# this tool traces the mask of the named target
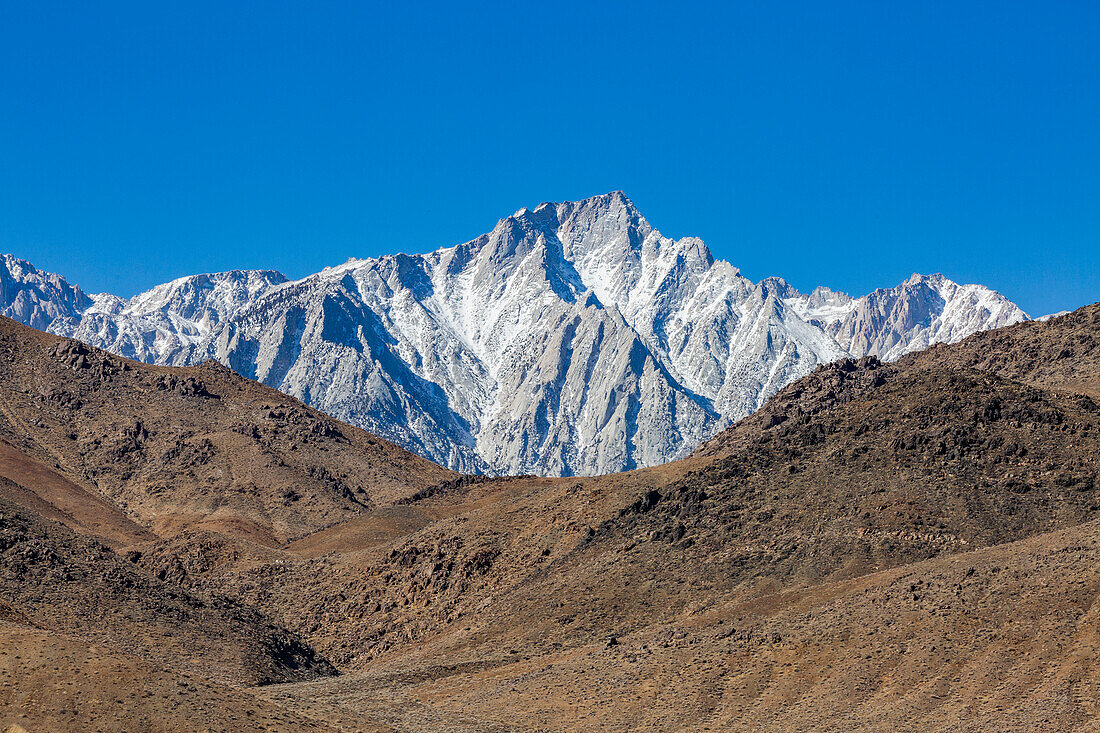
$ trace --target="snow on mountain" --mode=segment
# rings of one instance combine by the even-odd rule
[[[44,331],[57,319],[77,317],[92,304],[92,300],[78,287],[72,285],[59,275],[38,270],[28,262],[8,254],[0,255],[0,313],[8,317]]]
[[[206,344],[215,328],[225,321],[234,317],[241,308],[275,285],[286,281],[285,276],[273,271],[233,271],[223,273],[188,276],[155,287],[128,300],[107,294],[93,296],[93,304],[79,314],[56,320],[48,329],[52,332],[87,342],[131,359],[160,364],[181,365],[196,363],[206,358]]]
[[[827,361],[872,353],[890,359],[939,341],[956,341],[974,332],[1026,320],[1027,315],[1001,295],[979,285],[959,285],[939,275],[914,276],[901,285],[856,298],[822,288],[803,295],[777,277],[753,283],[727,262],[717,261],[699,238],[669,239],[653,229],[621,191],[584,200],[520,210],[474,241],[424,254],[349,261],[294,282],[271,271],[241,271],[181,278],[127,300],[107,295],[88,297],[61,279],[8,256],[0,273],[3,313],[38,327],[84,340],[131,358],[163,364],[189,364],[212,358],[327,412],[458,470],[555,475],[592,474],[652,465],[684,455],[724,426],[756,410],[777,390]]]
[[[893,289],[879,289],[858,299],[816,289],[819,299],[811,305],[805,295],[794,297],[807,305],[796,305],[803,315],[816,323],[850,353],[860,355],[873,354],[889,361],[907,353],[923,349],[934,343],[954,343],[978,331],[1019,322],[1028,318],[1027,314],[1002,295],[980,285],[960,285],[939,274],[927,275],[914,274],[906,281]]]

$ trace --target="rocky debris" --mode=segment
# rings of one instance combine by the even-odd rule
[[[109,445],[109,452],[112,459],[119,461],[132,459],[135,454],[139,454],[145,449],[150,433],[140,420],[136,420],[126,424],[118,430],[114,439]]]
[[[159,390],[171,390],[185,397],[216,397],[207,388],[203,380],[191,376],[185,377],[180,377],[170,374],[161,374],[154,382],[155,388]]]
[[[92,364],[90,357],[91,351],[85,344],[74,340],[66,339],[56,343],[51,353],[65,365],[75,370],[81,370],[90,368]]]
[[[232,426],[232,430],[255,441],[259,440],[261,436],[259,428],[255,423],[241,423]]]
[[[67,339],[56,342],[50,354],[70,369],[80,372],[87,371],[98,377],[100,381],[108,381],[112,376],[129,369],[129,365],[110,356],[95,352],[86,345],[78,341]]]
[[[339,476],[335,475],[327,468],[321,465],[311,465],[305,468],[307,475],[330,488],[332,492],[341,496],[364,507],[370,507],[367,490],[362,486],[354,486],[349,483],[349,477],[345,474]],[[284,497],[289,495],[284,492]]]
[[[62,388],[52,388],[45,393],[45,398],[49,401],[65,409],[75,411],[80,409],[83,405],[83,401],[74,393]]]
[[[188,465],[193,466],[203,466],[209,464],[216,455],[218,451],[214,443],[209,438],[204,437],[194,447],[188,461]]]
[[[267,409],[264,418],[276,426],[276,431],[291,432],[322,438],[329,438],[337,440],[346,440],[346,437],[333,420],[320,419],[309,411],[298,406],[289,405],[278,405]]]
[[[663,498],[661,492],[656,489],[650,489],[642,496],[634,502],[620,511],[620,516],[625,516],[629,514],[643,514],[648,512],[656,506],[659,501]]]

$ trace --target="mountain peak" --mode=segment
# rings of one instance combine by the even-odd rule
[[[0,299],[13,317],[142,361],[184,365],[210,358],[444,464],[472,472],[600,473],[663,462],[687,453],[713,432],[757,409],[776,390],[828,360],[874,353],[887,360],[940,341],[955,341],[976,331],[1027,319],[1008,299],[982,286],[957,285],[940,275],[913,275],[901,284],[857,298],[820,288],[805,296],[778,276],[753,285],[726,261],[715,261],[700,238],[669,239],[651,226],[624,192],[616,190],[583,199],[522,208],[476,239],[429,253],[353,260],[288,284],[272,271],[238,271],[176,280],[125,302],[98,296],[94,306],[85,303],[44,272],[35,275],[58,290],[16,282],[32,270],[7,258],[0,265]],[[655,368],[633,369],[640,344]]]
[[[616,211],[621,210],[632,216],[641,217],[639,210],[632,200],[620,189],[603,194],[590,197],[573,202],[564,202],[557,206],[572,206],[579,210],[592,209],[603,211]]]
[[[552,211],[562,217],[583,212],[591,212],[598,216],[602,216],[612,213],[624,213],[631,217],[636,217],[643,220],[639,211],[633,201],[620,190],[616,190],[607,193],[576,200],[569,200],[558,202],[542,202],[533,208],[523,206],[506,219],[521,219],[540,214],[546,214]]]
[[[913,285],[923,283],[928,284],[934,287],[938,286],[947,282],[952,282],[941,273],[935,272],[927,275],[915,272],[907,279],[906,284]]]

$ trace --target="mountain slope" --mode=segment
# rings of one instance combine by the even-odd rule
[[[47,330],[94,345],[126,358],[153,363],[179,365],[197,364],[206,358],[205,344],[218,325],[233,318],[239,310],[260,294],[287,279],[274,271],[232,271],[223,273],[186,277],[158,286],[127,301],[108,294],[93,296],[91,306],[79,314],[55,321]]]
[[[849,361],[824,367],[782,391],[761,411],[709,442],[691,459],[655,469],[583,480],[548,479],[474,484],[412,503],[440,521],[414,524],[412,534],[347,560],[309,560],[291,569],[252,567],[239,577],[225,576],[211,587],[246,597],[284,622],[313,630],[311,640],[339,663],[357,666],[394,645],[416,642],[463,618],[467,633],[454,637],[490,655],[505,647],[537,653],[637,628],[734,594],[842,579],[934,557],[1012,541],[1100,518],[1100,409],[1093,400],[1056,394],[973,370],[899,368],[868,358],[861,366]],[[147,556],[152,568],[164,560],[163,550]],[[345,536],[333,549],[350,550]]]
[[[200,597],[147,576],[105,547],[0,498],[0,586],[5,591],[0,603],[0,618],[27,626],[100,642],[174,668],[202,671],[221,681],[254,684],[307,678],[334,673],[331,666],[294,635],[270,623],[253,609],[218,597]]]
[[[245,689],[213,681],[201,673],[181,672],[98,644],[51,632],[0,622],[0,725],[6,733],[25,731],[168,731],[186,733],[197,730],[228,731],[329,731],[324,723],[256,697]]]
[[[468,472],[586,475],[654,465],[683,456],[732,422],[757,410],[774,392],[823,363],[870,354],[889,360],[936,342],[955,342],[974,332],[1027,320],[1027,315],[998,293],[977,285],[958,285],[940,275],[914,276],[898,287],[855,298],[821,288],[806,296],[776,277],[753,283],[727,262],[717,261],[699,238],[669,239],[653,228],[620,191],[588,199],[519,210],[476,240],[421,255],[394,255],[348,262],[294,282],[267,270],[184,277],[126,301],[106,294],[89,299],[58,278],[49,288],[34,285],[46,276],[12,257],[5,259],[11,283],[0,302],[17,318],[131,358],[159,364],[192,365],[209,358],[444,465]]]
[[[464,730],[597,731],[900,731],[1077,731],[1094,729],[1100,722],[1096,704],[1100,642],[1095,631],[1100,587],[1100,527],[1093,523],[972,552],[936,558],[847,580],[697,603],[683,612],[640,628],[620,629],[586,643],[537,654],[503,655],[491,661],[453,657],[454,647],[433,641],[413,660],[382,661],[364,673],[265,690],[267,697],[289,708],[307,706],[351,727],[361,721],[383,722],[405,730],[434,730],[422,720],[465,720]]]
[[[61,276],[41,271],[25,261],[4,253],[0,258],[0,314],[44,331],[60,319],[78,319],[92,304],[92,300],[79,288],[70,284]]]
[[[884,360],[892,360],[938,343],[955,343],[973,333],[1016,323],[1027,319],[1020,310],[1003,296],[979,285],[959,285],[938,274],[923,276],[914,274],[909,280],[892,289],[879,289],[857,300],[819,287],[809,296],[798,295],[788,300],[798,312],[819,325],[853,356],[874,355]]]
[[[23,488],[7,495],[27,506],[31,494],[72,519],[74,528],[122,545],[144,532],[169,535],[191,526],[212,529],[272,545],[357,515],[378,503],[387,503],[453,477],[449,471],[353,427],[342,424],[274,390],[248,381],[214,362],[180,369],[147,365],[118,358],[75,341],[46,334],[0,317],[0,472]]]
[[[1066,386],[1097,367],[1097,351],[1082,348],[1068,383],[1048,374],[1042,387],[966,364],[972,353],[1000,362],[1000,356],[964,341],[885,364],[872,357],[826,365],[780,391],[762,410],[736,424],[683,461],[629,473],[583,479],[458,480],[320,532],[288,547],[281,563],[234,562],[230,551],[178,538],[151,546],[138,562],[152,572],[181,567],[181,584],[240,597],[290,625],[351,673],[335,680],[271,691],[270,699],[288,706],[302,704],[348,726],[365,721],[427,731],[460,716],[468,729],[631,730],[904,728],[916,720],[922,729],[1075,729],[1098,721],[1092,701],[1100,650],[1094,635],[1100,505],[1100,406]],[[1030,344],[1023,356],[1010,349],[1003,362],[1019,364],[1098,331],[1091,307],[1065,323],[1023,324],[972,340]]]
[[[938,347],[911,356],[907,359],[918,365],[944,365],[979,369],[1038,386],[1100,398],[1100,302],[1045,321],[1022,324],[1014,328],[976,334],[949,349]]]
[[[0,335],[0,436],[16,453],[6,469],[35,500],[73,503],[91,484],[65,488],[49,472],[77,483],[76,465],[103,471],[101,497],[138,520],[199,502],[205,485],[232,514],[247,516],[217,472],[166,466],[177,482],[149,495],[150,482],[122,477],[154,476],[158,455],[129,457],[176,423],[209,434],[224,474],[236,476],[252,463],[228,458],[245,450],[222,437],[223,420],[251,420],[256,402],[278,398],[302,417],[283,442],[258,424],[259,442],[293,469],[316,513],[293,507],[254,514],[291,541],[273,549],[233,522],[152,523],[162,538],[137,538],[124,556],[4,503],[0,579],[8,605],[0,608],[1,647],[35,651],[32,682],[0,683],[0,714],[12,700],[26,700],[49,726],[76,730],[79,720],[41,697],[50,684],[41,666],[66,664],[149,680],[153,720],[176,720],[162,670],[173,671],[196,710],[245,704],[273,727],[309,726],[302,714],[344,728],[496,730],[902,729],[1080,729],[1096,723],[1094,670],[1100,662],[1095,626],[1100,509],[1100,405],[1076,387],[1097,372],[1095,306],[1061,320],[1020,325],[884,363],[872,356],[822,365],[680,462],[595,478],[457,477],[395,485],[351,512],[303,465],[331,469],[356,455],[323,424],[351,436],[352,430],[217,365],[179,369],[136,364],[3,320]],[[266,668],[267,652],[286,631],[346,674],[253,691],[198,684],[182,675],[214,662],[227,682]],[[80,453],[130,420],[153,426],[133,450]],[[73,639],[105,644],[107,653],[75,654]],[[86,508],[80,526],[91,533],[104,514]],[[1069,346],[1075,354],[1049,371],[1044,362]],[[373,455],[419,464],[394,446]],[[73,686],[99,696],[104,687],[78,679]],[[278,484],[258,482],[253,492],[266,499]],[[108,720],[113,709],[93,703],[97,720]],[[120,700],[136,690],[127,682],[111,692]]]
[[[107,548],[21,506],[0,499],[0,725],[20,725],[12,730],[194,730],[195,726],[239,730],[317,730],[323,725],[255,698],[239,686],[312,679],[336,673],[332,666],[296,635],[272,623],[254,609],[222,597],[192,593],[148,575]]]
[[[88,535],[112,547],[126,546],[152,540],[155,535],[126,515],[121,509],[100,493],[91,491],[64,476],[58,471],[14,447],[6,441],[0,440],[0,497],[61,523],[81,534]]]

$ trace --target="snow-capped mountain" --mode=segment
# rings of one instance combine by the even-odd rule
[[[48,327],[51,332],[78,339],[132,359],[159,364],[183,365],[201,362],[207,358],[206,344],[212,332],[221,324],[233,318],[239,310],[270,288],[287,280],[281,273],[270,271],[238,271],[188,276],[161,285],[127,300],[108,294],[92,295],[90,306],[78,313],[60,317]]]
[[[29,263],[8,254],[0,255],[0,313],[8,317],[41,330],[46,330],[58,319],[77,318],[92,305],[92,300],[78,287],[71,285],[61,276],[39,270]]]
[[[669,239],[653,229],[621,192],[587,199],[520,210],[474,241],[421,255],[399,254],[345,263],[294,282],[272,271],[241,271],[181,278],[127,300],[108,295],[88,296],[62,279],[7,256],[0,277],[3,313],[31,325],[83,340],[131,358],[163,364],[189,364],[210,358],[450,467],[468,471],[562,475],[601,473],[651,465],[682,456],[729,423],[753,412],[778,389],[830,360],[873,353],[889,360],[938,342],[955,342],[976,331],[1024,321],[1028,316],[1000,294],[979,285],[959,285],[940,275],[915,275],[897,287],[854,298],[822,288],[803,295],[777,277],[753,283],[695,238]]]

